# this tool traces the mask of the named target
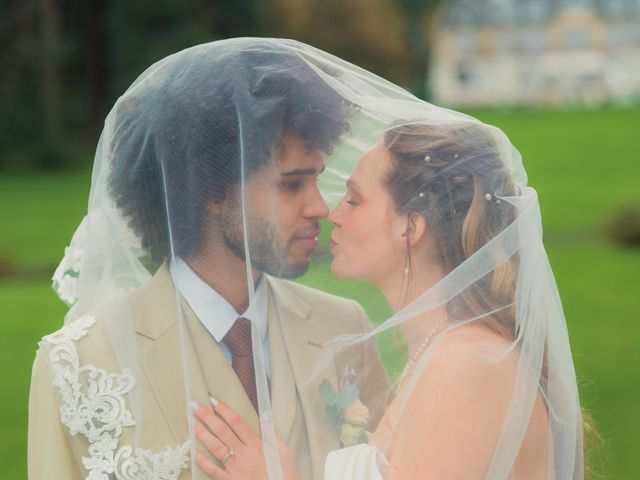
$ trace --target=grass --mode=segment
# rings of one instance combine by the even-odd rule
[[[90,184],[90,172],[87,168],[75,171],[67,171],[51,173],[39,172],[22,172],[15,174],[0,173],[0,216],[4,225],[0,233],[0,259],[9,259],[17,268],[29,270],[55,267],[80,220],[87,211],[87,201]]]
[[[624,200],[639,195],[640,161],[640,107],[625,109],[609,109],[587,111],[550,112],[546,111],[504,112],[468,112],[483,121],[501,128],[520,152],[529,177],[529,182],[539,193],[545,229],[548,233],[557,234],[573,230],[598,227],[614,208]]]
[[[3,427],[0,436],[0,460],[4,473],[2,477],[8,479],[17,479],[26,478],[26,452],[28,392],[31,366],[37,346],[37,341],[43,336],[59,328],[65,309],[64,305],[53,295],[47,281],[13,281],[0,283],[0,360],[5,372],[3,376],[3,394],[0,400]]]
[[[605,478],[638,479],[638,470],[635,450],[640,430],[640,351],[636,343],[640,333],[637,296],[640,291],[640,250],[624,250],[603,242],[594,243],[551,245],[547,249],[563,301],[583,405],[591,412],[605,441],[603,456],[610,460],[599,467]]]
[[[592,413],[605,440],[608,462],[600,467],[604,479],[637,479],[640,472],[635,460],[640,420],[640,350],[637,346],[640,330],[637,299],[640,292],[640,250],[621,249],[598,235],[610,214],[622,200],[638,193],[640,137],[636,132],[640,117],[640,108],[631,109],[576,112],[470,112],[483,120],[502,127],[522,153],[530,182],[540,193],[547,249],[563,301],[583,402]],[[0,263],[10,261],[18,271],[47,273],[28,277],[0,279],[0,363],[5,366],[4,395],[0,398],[3,426],[0,436],[0,453],[5,478],[26,478],[27,399],[31,364],[38,339],[60,326],[65,309],[50,290],[49,277],[86,209],[90,172],[86,169],[53,175],[40,173],[0,174]],[[327,264],[322,262],[315,265],[302,280],[335,293],[370,299],[365,303],[373,322],[382,321],[389,313],[388,306],[371,285],[346,283],[331,277]],[[388,336],[381,341],[382,352],[395,372],[400,368],[401,359]]]

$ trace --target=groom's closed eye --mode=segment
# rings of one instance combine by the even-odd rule
[[[296,193],[304,186],[305,182],[312,180],[316,181],[319,175],[325,168],[324,164],[321,169],[313,168],[298,168],[279,173],[280,176],[284,178],[279,184],[283,189],[291,193]]]
[[[304,185],[304,181],[302,180],[296,180],[292,181],[285,181],[281,183],[281,186],[286,190],[292,193],[294,193],[300,190],[300,188]]]

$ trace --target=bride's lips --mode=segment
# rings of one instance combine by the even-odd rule
[[[330,235],[330,251],[333,253],[338,244],[335,240],[333,236],[334,235]]]

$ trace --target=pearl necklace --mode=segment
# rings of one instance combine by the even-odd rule
[[[423,353],[432,337],[439,327],[448,319],[448,315],[444,315],[434,326],[425,338],[415,353],[410,358],[405,366],[401,375],[398,381],[398,385],[400,385],[422,353]]]

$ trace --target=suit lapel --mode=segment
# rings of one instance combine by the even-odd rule
[[[276,430],[282,439],[287,441],[294,420],[296,408],[296,393],[295,380],[283,334],[278,305],[278,299],[274,297],[274,293],[269,289],[269,312],[268,316],[269,346],[271,362],[271,393],[274,421]],[[298,317],[301,322],[305,318]]]
[[[140,365],[169,427],[176,443],[183,442],[188,435],[187,418],[187,407],[184,391],[185,387],[179,329],[177,318],[176,293],[166,265],[163,265],[149,283],[133,295],[131,300],[132,308],[135,313],[138,338]],[[203,391],[202,380],[192,379],[191,385],[192,391]],[[192,348],[186,348],[187,358],[190,365],[194,364],[195,358]]]
[[[237,377],[219,346],[182,299],[179,311],[176,305],[176,292],[167,267],[163,265],[147,285],[138,291],[132,298],[132,307],[136,314],[136,327],[139,338],[139,355],[141,368],[156,398],[162,412],[176,442],[182,442],[188,435],[187,421],[189,410],[186,401],[180,330],[178,315],[184,315],[184,346],[188,365],[190,398],[208,406],[210,396],[224,401],[247,421],[256,432],[258,424],[257,415]]]
[[[316,316],[309,305],[303,301],[281,280],[267,277],[270,290],[270,327],[272,360],[274,421],[279,432],[285,440],[290,431],[295,411],[295,391],[297,386],[301,404],[315,471],[322,471],[324,459],[329,450],[339,447],[336,432],[326,413],[324,405],[319,396],[319,384],[326,378],[334,385],[338,384],[334,359],[325,357],[327,349],[322,348],[330,338],[329,333],[320,325],[314,322]],[[324,359],[326,363],[319,371],[318,367]],[[285,349],[278,342],[283,342]]]

